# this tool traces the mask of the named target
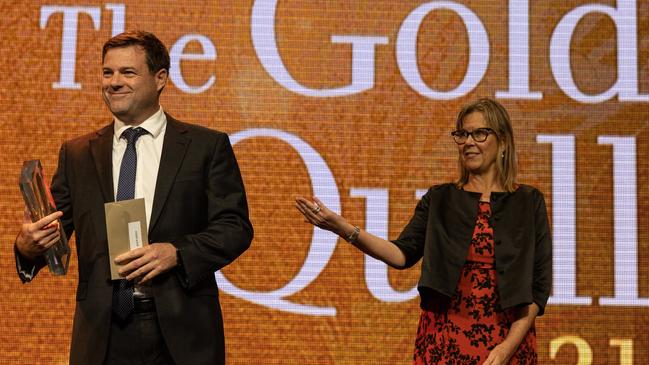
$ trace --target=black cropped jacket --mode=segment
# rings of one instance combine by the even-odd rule
[[[539,315],[543,315],[552,284],[552,243],[543,194],[532,186],[520,185],[513,193],[503,192],[491,193],[491,216],[489,221],[494,233],[495,253],[495,266],[500,304],[503,309],[534,303],[540,307]],[[461,272],[466,259],[476,222],[481,194],[458,189],[454,184],[444,184],[431,187],[418,204],[413,216],[398,238],[394,242],[406,256],[405,268],[411,267],[423,257],[422,268],[418,286],[421,296],[431,290],[448,297],[454,296]]]

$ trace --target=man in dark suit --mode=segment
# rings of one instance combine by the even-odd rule
[[[253,233],[249,219],[245,192],[238,166],[226,134],[178,121],[163,112],[158,99],[168,79],[169,55],[164,45],[152,34],[144,32],[127,32],[114,37],[104,44],[102,90],[104,99],[114,118],[113,122],[100,130],[64,143],[60,151],[58,166],[51,188],[58,211],[34,223],[26,219],[16,240],[15,249],[18,271],[23,282],[30,281],[44,265],[42,253],[56,241],[59,228],[55,221],[60,217],[63,229],[69,237],[75,231],[79,268],[79,279],[70,355],[70,364],[223,364],[225,360],[223,326],[214,272],[231,262],[249,247]],[[151,244],[128,252],[116,258],[125,281],[111,281],[105,221],[104,202],[144,197]]]

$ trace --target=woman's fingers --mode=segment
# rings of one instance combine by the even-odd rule
[[[302,214],[305,218],[307,222],[316,225],[316,217],[311,208],[306,204],[304,202],[296,201],[295,205],[296,207]]]
[[[309,200],[302,197],[297,197],[295,200],[295,205],[298,210],[302,213],[308,223],[310,223],[322,229],[329,230],[333,230],[328,223],[328,218],[330,212],[326,206],[318,199],[314,197],[313,200]]]
[[[319,206],[323,209],[328,209],[324,203],[316,197],[314,195],[313,199],[314,203],[315,204]]]
[[[297,203],[301,204],[302,207],[316,214],[322,210],[323,208],[327,208],[318,199],[317,202],[315,197],[313,201],[311,201],[306,199],[302,197],[297,197],[296,200]]]
[[[296,200],[296,206],[301,212],[303,214],[308,217],[314,217],[322,211],[322,206],[314,202],[309,201],[299,196]]]

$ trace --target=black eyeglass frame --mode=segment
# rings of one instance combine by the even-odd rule
[[[480,143],[486,141],[490,133],[491,134],[495,134],[495,131],[493,129],[486,127],[482,128],[478,128],[470,132],[463,129],[453,131],[450,133],[453,137],[456,144],[460,145],[466,143],[469,135],[471,136],[474,141]],[[476,138],[476,133],[484,133],[485,131],[484,138],[480,139]]]

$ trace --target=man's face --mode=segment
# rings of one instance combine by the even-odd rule
[[[148,69],[145,52],[139,45],[109,49],[105,55],[103,65],[102,90],[103,98],[111,112],[120,120],[127,124],[134,125],[139,124],[159,110],[159,93],[166,84],[167,72],[163,69],[154,74]]]

